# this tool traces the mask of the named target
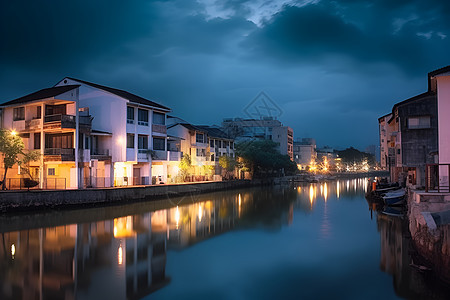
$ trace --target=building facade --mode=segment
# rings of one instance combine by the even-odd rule
[[[390,172],[391,182],[398,182],[402,185],[416,187],[425,186],[426,166],[435,162],[435,158],[438,148],[438,121],[436,89],[430,83],[429,90],[425,93],[416,96],[395,104],[392,109],[391,113],[381,117],[378,119],[379,125],[381,166]]]
[[[272,117],[264,117],[261,119],[243,119],[239,118],[231,119],[224,119],[222,123],[222,127],[226,134],[237,141],[260,140],[271,140],[278,144],[278,149],[281,154],[289,156],[291,160],[294,160],[293,151],[293,132],[292,128],[285,126],[278,120],[277,120]]]
[[[316,143],[314,139],[310,138],[304,138],[298,141],[294,141],[293,146],[293,152],[294,160],[297,164],[299,170],[308,170],[311,165],[315,165],[316,160],[317,156],[316,147]]]
[[[171,160],[179,162],[180,154],[175,151],[168,151],[167,142],[166,113],[171,112],[169,108],[125,91],[104,86],[77,79],[66,77],[51,88],[42,90],[2,104],[3,115],[1,127],[10,130],[16,130],[24,140],[26,150],[38,149],[42,155],[41,161],[33,163],[33,171],[42,188],[75,188],[120,186],[150,184],[167,179],[167,170]],[[20,179],[20,170],[17,169],[8,174]]]

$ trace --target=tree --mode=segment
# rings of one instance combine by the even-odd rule
[[[188,154],[184,154],[179,164],[179,167],[183,180],[186,180],[187,176],[189,175],[192,164],[190,156]]]
[[[236,152],[239,157],[243,167],[248,168],[254,177],[269,177],[279,175],[283,169],[285,174],[295,174],[298,170],[297,166],[294,162],[290,160],[289,156],[280,154],[278,150],[278,146],[275,142],[268,140],[264,140],[260,141],[255,141],[243,142],[236,144]]]
[[[236,165],[236,161],[233,159],[227,156],[221,156],[219,159],[219,164],[225,171],[225,177],[228,178],[230,177],[230,172],[233,172],[235,169]]]
[[[23,152],[24,148],[24,144],[21,138],[14,133],[16,132],[2,129],[0,131],[0,152],[3,159],[4,167],[4,174],[2,184],[2,190],[6,190],[6,183],[7,173],[8,169],[13,167],[16,163],[25,168],[25,172],[32,178],[29,170],[29,163],[38,159],[40,155],[38,151],[33,151],[26,153]]]

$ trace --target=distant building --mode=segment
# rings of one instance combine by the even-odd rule
[[[436,89],[430,79],[428,91],[424,93],[395,104],[392,109],[392,112],[379,118],[380,150],[381,166],[390,172],[391,181],[415,187],[416,186],[425,186],[425,173],[426,165],[434,162],[438,147],[438,119]]]
[[[293,132],[292,128],[283,125],[280,121],[275,119],[272,117],[264,117],[261,119],[244,119],[240,118],[230,119],[224,119],[222,123],[223,130],[232,138],[233,138],[237,141],[256,140],[271,140],[278,144],[278,149],[281,154],[288,155],[292,161],[294,160],[293,153]]]
[[[222,156],[235,157],[234,146],[234,140],[228,137],[224,131],[217,127],[202,125],[193,125],[180,118],[170,116],[168,119],[168,133],[169,137],[179,139],[181,155],[187,154],[191,157],[191,161],[195,175],[200,176],[206,176],[205,170],[202,166],[210,166],[214,167],[214,175],[221,175],[221,170],[219,167],[219,158]]]
[[[306,170],[312,163],[316,161],[317,154],[316,151],[316,141],[311,138],[304,138],[300,140],[294,141],[293,146],[293,152],[294,160],[297,164],[298,168],[301,170]]]

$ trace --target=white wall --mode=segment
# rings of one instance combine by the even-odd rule
[[[439,155],[439,163],[450,163],[450,98],[450,76],[437,76],[438,90],[438,133]]]

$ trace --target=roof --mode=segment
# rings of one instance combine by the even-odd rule
[[[203,125],[199,125],[195,127],[197,127],[204,130],[208,133],[208,136],[215,138],[230,139],[226,133],[220,129],[219,128]]]
[[[70,77],[65,77],[65,78],[85,84],[95,88],[97,88],[116,95],[123,98],[135,103],[142,104],[150,106],[164,110],[171,111],[171,109],[167,107],[152,101],[146,99],[136,95],[123,90],[113,88],[81,80]]]
[[[91,135],[104,135],[108,136],[113,134],[112,133],[104,131],[98,130],[96,130],[92,129],[91,131]]]
[[[189,130],[198,131],[206,133],[207,131],[191,124],[187,123],[175,123],[166,127],[169,128],[167,129],[174,127],[178,125],[180,125],[188,129]]]
[[[430,77],[433,77],[437,75],[445,73],[450,72],[450,66],[446,66],[446,67],[441,68],[428,73],[429,78]]]
[[[429,91],[426,92],[421,94],[420,94],[402,101],[395,104],[394,105],[392,108],[392,112],[382,116],[377,119],[380,120],[381,118],[389,116],[391,113],[392,115],[389,121],[387,122],[390,123],[394,119],[395,113],[395,109],[400,106],[408,104],[415,101],[420,100],[424,98],[434,96],[436,97],[436,93]]]
[[[6,106],[26,103],[29,102],[48,98],[55,97],[61,94],[62,94],[79,87],[81,85],[68,85],[64,86],[61,86],[42,89],[38,91],[19,98],[1,104],[1,106]]]

